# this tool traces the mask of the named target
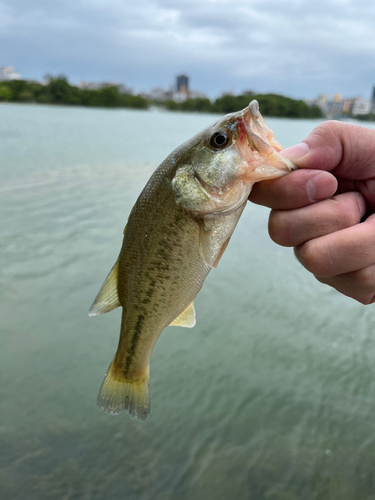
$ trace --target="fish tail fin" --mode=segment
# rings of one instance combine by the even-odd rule
[[[97,400],[97,405],[104,411],[109,414],[114,415],[126,410],[134,418],[141,420],[145,420],[150,412],[149,382],[149,372],[148,368],[142,379],[132,380],[126,379],[119,371],[114,369],[112,361],[103,381]]]

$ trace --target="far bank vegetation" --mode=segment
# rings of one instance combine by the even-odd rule
[[[297,100],[275,94],[261,94],[252,96],[246,95],[224,95],[213,101],[207,98],[200,98],[188,99],[182,102],[178,102],[171,100],[160,102],[151,101],[141,96],[122,92],[115,86],[107,86],[97,90],[81,88],[70,85],[66,76],[48,77],[46,84],[22,80],[0,81],[0,102],[12,102],[94,107],[117,108],[147,109],[152,106],[157,106],[172,111],[181,111],[215,113],[224,114],[240,110],[248,105],[250,100],[257,99],[259,103],[262,114],[266,116],[297,118],[319,118],[323,116],[321,110],[316,106],[308,106],[303,100]]]

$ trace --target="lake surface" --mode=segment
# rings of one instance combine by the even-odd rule
[[[145,111],[111,110],[0,104],[0,381],[0,499],[115,500],[220,500],[375,499],[375,306],[365,307],[316,282],[295,260],[292,250],[276,246],[267,236],[268,209],[248,204],[218,269],[211,273],[196,300],[197,322],[195,329],[166,328],[156,345],[151,362],[151,413],[145,423],[131,419],[127,413],[110,417],[96,408],[96,398],[103,377],[117,346],[121,311],[89,319],[87,311],[118,254],[127,217],[134,202],[153,170],[174,148],[215,120],[215,116]],[[285,148],[303,139],[320,121],[266,120]]]

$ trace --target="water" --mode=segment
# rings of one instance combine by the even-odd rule
[[[375,365],[374,308],[361,306],[316,282],[296,261],[291,250],[274,245],[267,235],[267,209],[249,204],[218,269],[210,274],[196,301],[197,325],[194,329],[168,328],[161,336],[152,356],[151,377],[152,411],[146,423],[133,420],[126,413],[113,418],[99,411],[95,403],[98,389],[118,342],[120,311],[89,319],[86,312],[118,253],[128,213],[150,174],[171,150],[215,119],[208,115],[10,105],[0,105],[0,298],[1,349],[0,354],[0,499],[162,500],[239,499],[273,500],[312,499],[375,499]],[[266,120],[286,147],[303,139],[318,121]]]

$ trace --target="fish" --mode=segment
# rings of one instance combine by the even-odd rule
[[[99,393],[97,405],[112,416],[126,410],[136,419],[145,420],[150,412],[149,377],[150,358],[155,344],[163,330],[169,325],[192,328],[196,323],[194,301],[211,269],[216,268],[245,207],[254,182],[284,176],[296,168],[291,161],[279,155],[282,148],[260,114],[258,102],[254,100],[244,109],[224,116],[173,151],[154,172],[141,193],[130,213],[124,232],[122,247],[117,260],[104,282],[89,311],[89,316],[97,316],[122,306],[122,314],[120,336],[117,351],[107,371]]]

